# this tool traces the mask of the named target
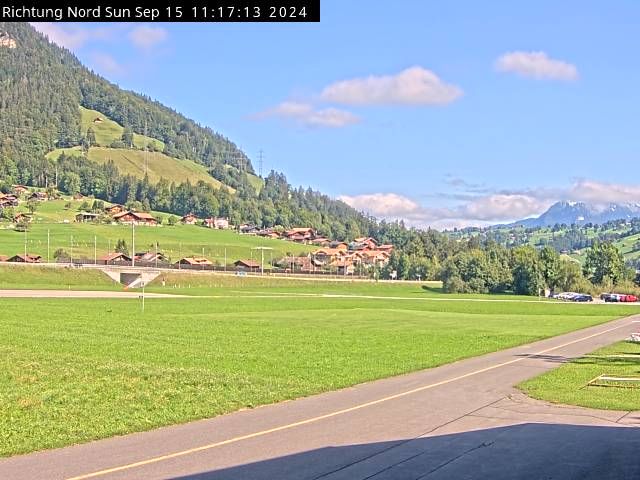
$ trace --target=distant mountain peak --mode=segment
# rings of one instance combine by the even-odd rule
[[[538,217],[525,219],[515,222],[510,225],[521,225],[527,227],[539,227],[552,226],[556,224],[583,224],[588,223],[601,224],[609,221],[631,219],[631,218],[640,217],[640,203],[636,202],[620,203],[608,203],[600,204],[566,200],[562,200],[554,204],[545,212]]]

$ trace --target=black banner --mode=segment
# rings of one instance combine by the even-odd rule
[[[36,1],[0,2],[0,21],[10,22],[15,21],[42,22],[210,22],[215,23],[238,22],[320,22],[320,0],[228,0],[220,1],[176,0],[132,1],[126,8],[100,1],[81,2],[73,3],[65,1],[56,6],[55,0],[46,3],[53,6],[43,7],[35,5]]]

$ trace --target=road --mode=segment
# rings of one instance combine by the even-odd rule
[[[640,412],[607,412],[553,405],[529,399],[516,391],[513,385],[558,366],[563,362],[624,338],[640,327],[630,317],[527,345],[418,372],[364,384],[350,388],[181,425],[54,450],[0,460],[0,478],[20,479],[101,479],[266,480],[321,479],[325,480],[404,479],[640,479],[640,427]]]
[[[0,298],[94,298],[138,298],[142,295],[140,291],[103,291],[97,290],[93,291],[69,290],[23,290],[18,289],[14,290],[0,290]],[[145,298],[184,298],[184,296],[167,294],[149,293],[145,293]]]

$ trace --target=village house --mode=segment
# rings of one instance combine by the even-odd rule
[[[289,240],[294,242],[301,243],[311,242],[315,237],[315,232],[313,228],[307,227],[298,227],[287,230],[284,234],[284,237]]]
[[[251,224],[241,224],[238,228],[239,233],[249,235],[256,235],[256,234],[259,230],[255,225]]]
[[[380,267],[384,266],[388,263],[390,254],[385,251],[373,250],[366,250],[361,252],[363,256],[362,258],[365,265]]]
[[[312,256],[288,256],[283,258],[278,262],[278,266],[289,271],[295,271],[303,273],[313,273],[322,269],[323,264]]]
[[[355,239],[349,245],[349,250],[376,250],[378,245],[377,241],[370,237],[360,237]]]
[[[318,246],[323,247],[329,247],[331,242],[328,238],[321,236],[319,237],[315,237],[311,243]]]
[[[131,257],[123,253],[119,252],[112,252],[108,254],[99,258],[98,261],[100,264],[107,265],[111,265],[126,264],[131,262]]]
[[[256,272],[260,270],[260,265],[257,261],[244,259],[242,259],[234,262],[233,264],[238,271],[245,271]]]
[[[38,201],[42,202],[48,200],[48,194],[45,192],[39,191],[35,191],[30,195],[28,196],[28,200]]]
[[[94,213],[90,212],[79,212],[79,213],[75,215],[75,221],[79,223],[84,223],[96,221],[99,217],[99,214]]]
[[[203,225],[209,228],[214,229],[229,229],[229,222],[228,218],[220,217],[211,217],[203,220]]]
[[[7,262],[22,263],[41,263],[41,255],[28,254],[26,255],[22,254],[18,254],[11,257],[6,260]]]
[[[124,206],[119,204],[115,204],[105,208],[105,213],[112,216],[123,212],[126,210]]]
[[[354,265],[351,259],[338,259],[330,264],[331,269],[335,271],[339,275],[353,275],[355,271]]]
[[[347,254],[346,250],[334,248],[322,248],[312,252],[313,258],[322,265],[327,264],[339,258],[343,257]]]
[[[163,253],[159,252],[137,252],[134,256],[136,262],[145,263],[168,263],[169,261],[167,257]]]
[[[27,186],[21,185],[12,185],[12,189],[13,193],[19,196],[29,191],[29,189]]]
[[[205,267],[206,266],[212,266],[213,264],[211,261],[204,257],[184,257],[175,263],[175,265],[182,265],[190,267],[197,266]]]
[[[196,215],[190,213],[186,215],[181,218],[181,223],[187,225],[195,225],[198,221],[198,219]]]
[[[15,215],[13,220],[15,224],[16,223],[24,222],[31,223],[32,221],[33,220],[31,216],[25,213],[20,212]]]
[[[142,212],[126,211],[113,215],[113,219],[118,222],[124,224],[145,225],[149,226],[153,226],[157,225],[157,221],[150,213]]]
[[[257,235],[261,237],[266,238],[276,239],[280,238],[280,235],[276,232],[271,229],[265,229],[257,232]]]
[[[336,241],[332,241],[329,245],[329,248],[342,250],[347,251],[348,249],[348,244],[345,242]]]
[[[7,262],[9,258],[8,256],[4,255],[0,255],[0,262]]]
[[[14,195],[12,194],[4,194],[0,193],[0,208],[14,207],[18,206],[19,202],[18,198]]]

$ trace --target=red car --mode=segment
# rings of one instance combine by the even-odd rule
[[[626,295],[623,301],[628,302],[636,302],[638,301],[638,297],[634,295]]]

